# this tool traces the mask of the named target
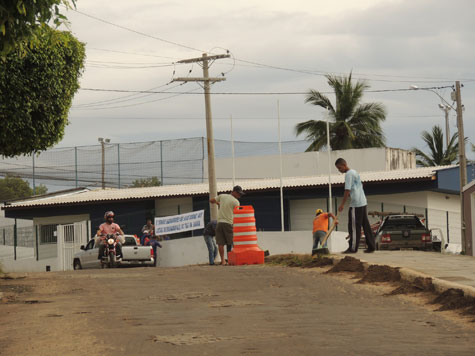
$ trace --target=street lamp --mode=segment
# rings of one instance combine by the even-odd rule
[[[110,143],[110,139],[106,138],[99,137],[98,140],[98,141],[101,145],[102,153],[102,189],[105,189],[105,143]]]
[[[466,161],[465,148],[465,140],[463,122],[463,116],[464,106],[462,105],[461,92],[461,86],[460,81],[456,81],[454,90],[452,93],[452,98],[457,104],[455,108],[442,97],[441,95],[431,88],[420,88],[415,85],[411,85],[409,89],[416,90],[422,90],[429,91],[437,95],[441,99],[442,103],[457,113],[457,118],[459,158],[460,184],[461,219],[461,233],[462,251],[465,253],[470,252],[474,252],[472,249],[471,238],[467,238],[465,234],[464,207],[463,188],[467,183]]]

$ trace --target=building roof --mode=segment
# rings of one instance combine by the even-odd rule
[[[162,198],[167,197],[192,196],[208,194],[209,190],[208,183],[199,183],[197,184],[169,185],[154,187],[115,189],[96,189],[92,190],[84,189],[73,191],[60,192],[44,196],[34,197],[24,200],[7,203],[3,209],[8,210],[18,208],[34,207],[55,206],[97,202]],[[399,170],[371,172],[360,172],[361,181],[366,183],[377,182],[394,182],[424,180],[436,180],[436,171],[449,167],[447,166]],[[311,176],[309,177],[283,177],[282,182],[284,188],[312,187],[328,185],[329,176]],[[280,188],[280,178],[267,178],[269,179],[235,180],[245,191],[256,191]],[[232,191],[232,180],[218,182],[218,192]],[[337,185],[344,184],[344,174],[331,175],[331,183]]]

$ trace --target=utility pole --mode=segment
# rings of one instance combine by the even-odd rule
[[[209,78],[209,61],[213,61],[218,59],[229,58],[230,54],[220,55],[215,55],[209,56],[205,53],[200,57],[178,61],[178,63],[202,63],[203,73],[203,77],[199,78],[195,77],[182,77],[174,79],[173,81],[190,82],[203,82],[205,100],[206,120],[207,143],[208,159],[208,170],[209,192],[210,198],[215,198],[217,195],[217,185],[215,169],[214,139],[213,135],[212,118],[211,109],[210,88],[211,84],[226,80],[224,77]],[[210,204],[210,214],[211,220],[217,220],[218,212],[218,208],[216,204]]]
[[[102,184],[102,189],[105,189],[105,143],[109,143],[110,141],[110,139],[105,139],[101,137],[99,139],[98,137],[98,142],[102,143],[101,144],[102,158],[102,180],[101,178]]]
[[[471,239],[467,239],[465,232],[464,209],[463,192],[463,188],[467,183],[466,161],[465,148],[465,140],[463,122],[463,108],[461,96],[461,86],[460,81],[456,81],[455,86],[455,98],[457,105],[456,110],[457,116],[459,157],[460,183],[460,190],[461,212],[461,233],[462,251],[465,253],[471,250]]]

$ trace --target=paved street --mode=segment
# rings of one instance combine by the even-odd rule
[[[406,296],[384,296],[388,288],[362,284],[355,284],[355,280],[340,274],[324,274],[321,268],[307,269],[266,266],[220,267],[195,266],[180,268],[146,268],[60,272],[30,274],[24,279],[0,280],[0,285],[6,297],[0,304],[0,354],[5,355],[184,355],[345,355],[409,355],[473,355],[475,351],[475,327],[450,312],[435,312],[429,307]]]

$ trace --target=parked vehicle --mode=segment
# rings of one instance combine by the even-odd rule
[[[409,214],[400,214],[396,215],[390,215],[386,216],[377,231],[375,242],[377,250],[391,250],[406,249],[429,250],[433,250],[433,245],[431,233],[429,229],[427,229],[418,216]]]
[[[122,259],[119,261],[116,260],[116,266],[130,265],[145,266],[153,266],[154,262],[153,250],[151,246],[140,246],[137,242],[136,238],[132,235],[124,235],[124,241],[122,245]],[[94,239],[91,239],[86,246],[81,246],[81,251],[74,255],[73,264],[74,269],[101,268],[101,260],[98,259],[99,250]]]

